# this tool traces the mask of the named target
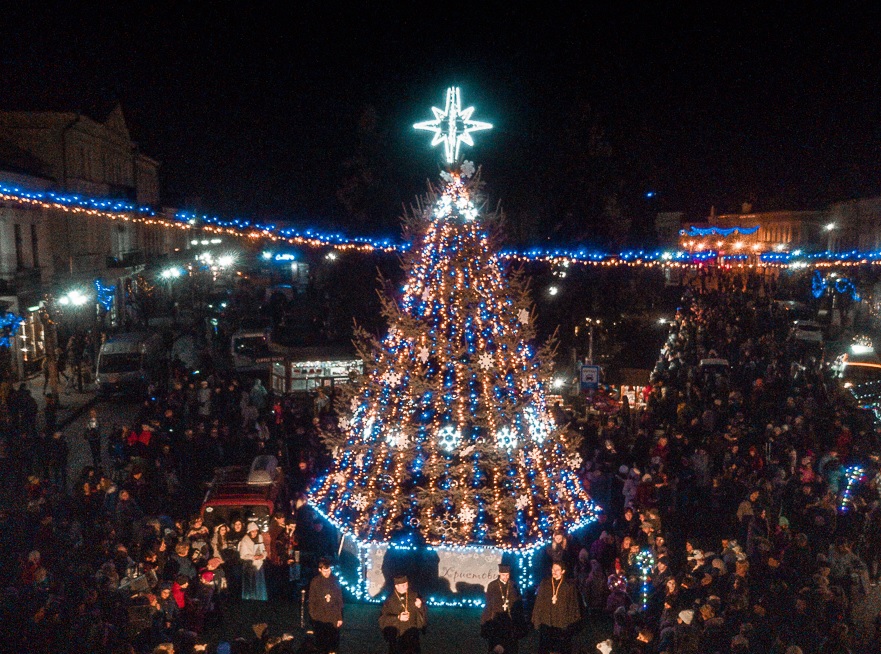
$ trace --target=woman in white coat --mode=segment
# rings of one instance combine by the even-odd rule
[[[262,536],[256,523],[252,522],[247,525],[247,534],[243,537],[238,546],[238,552],[243,565],[242,578],[242,599],[264,601],[268,600],[265,577],[264,564],[266,552]]]

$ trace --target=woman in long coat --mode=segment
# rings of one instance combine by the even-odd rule
[[[266,555],[266,549],[257,524],[252,522],[247,525],[247,534],[243,537],[238,546],[238,550],[242,563],[242,599],[264,601],[268,600],[265,576],[264,563]]]

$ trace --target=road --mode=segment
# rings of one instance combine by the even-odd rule
[[[123,398],[109,400],[97,400],[94,405],[102,434],[101,452],[102,456],[102,464],[105,470],[111,469],[108,454],[108,435],[116,432],[116,428],[125,425],[133,426],[131,421],[135,419],[140,407],[140,401]],[[68,489],[72,490],[84,467],[94,464],[89,445],[84,436],[89,418],[89,412],[85,411],[64,429],[69,449],[68,468]]]

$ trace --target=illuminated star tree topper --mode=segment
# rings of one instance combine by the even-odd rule
[[[470,146],[474,145],[471,133],[476,131],[492,129],[492,124],[485,122],[471,120],[475,107],[468,107],[462,110],[461,93],[459,87],[451,87],[447,89],[445,110],[433,106],[434,120],[425,121],[414,124],[414,129],[430,131],[434,133],[431,145],[444,144],[446,163],[450,165],[455,164],[459,157],[460,144],[464,143]]]

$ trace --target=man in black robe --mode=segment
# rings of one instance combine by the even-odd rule
[[[343,599],[341,586],[336,577],[332,574],[329,560],[322,558],[318,564],[319,574],[312,578],[309,587],[308,599],[309,605],[309,615],[313,625],[318,650],[323,654],[334,654],[339,650],[340,630],[343,623]]]
[[[564,578],[564,569],[561,563],[554,563],[551,568],[551,576],[544,579],[539,586],[532,615],[533,624],[539,632],[539,654],[571,654],[571,640],[580,617],[580,609],[578,597],[574,584]]]
[[[421,651],[420,646],[420,633],[427,624],[427,617],[425,604],[415,592],[410,590],[407,576],[394,577],[394,590],[384,602],[379,620],[379,624],[385,638],[389,645],[389,654],[417,654]]]
[[[498,567],[499,577],[488,584],[486,591],[486,601],[481,620],[481,634],[488,642],[488,649],[491,654],[516,654],[517,650],[519,615],[521,608],[521,597],[516,584],[510,578],[510,566],[502,564]]]

